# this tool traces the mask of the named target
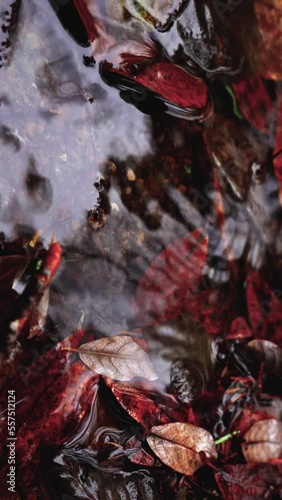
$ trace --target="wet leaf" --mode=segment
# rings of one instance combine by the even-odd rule
[[[281,378],[282,376],[282,349],[272,342],[267,340],[259,339],[254,339],[248,343],[248,347],[257,354],[260,361],[264,363],[264,367],[266,371],[269,371],[273,373],[277,376]]]
[[[135,295],[133,303],[133,314],[135,315],[137,324],[142,326],[165,322],[169,319],[176,318],[180,315],[184,307],[185,301],[187,305],[196,294],[201,280],[206,259],[208,239],[204,235],[202,230],[197,230],[188,234],[183,238],[171,244],[161,253],[157,257],[149,267],[144,275],[139,282]]]
[[[181,421],[196,424],[196,418],[190,405],[179,404],[172,395],[146,391],[123,383],[113,381],[109,379],[105,379],[106,384],[110,387],[114,395],[120,404],[128,413],[131,417],[141,424],[144,428],[148,430],[156,425],[168,423],[172,421]]]
[[[138,106],[148,100],[153,100],[160,110],[165,111],[171,115],[190,120],[203,120],[208,117],[211,111],[211,104],[207,87],[203,80],[190,74],[182,67],[175,64],[163,57],[155,57],[159,49],[151,43],[150,45],[143,45],[132,41],[115,48],[101,65],[101,75],[108,84],[115,86],[123,91],[128,91],[127,101]]]
[[[49,303],[50,291],[49,286],[44,292],[42,297],[37,305],[33,309],[30,316],[29,323],[29,334],[28,338],[31,338],[35,336],[41,336],[44,326],[48,310]]]
[[[268,498],[280,498],[282,495],[282,466],[267,463],[257,464],[247,463],[249,464],[241,464],[225,466],[220,471],[215,474],[215,477],[224,499],[235,500],[241,499],[248,500],[254,499],[261,500]]]
[[[266,462],[271,459],[280,457],[282,453],[282,422],[280,422],[275,419],[268,419],[257,422],[245,433],[244,438],[246,442],[242,444],[242,451],[247,462]]]
[[[263,279],[259,272],[253,271],[247,277],[246,284],[247,282],[246,293],[247,303],[248,307],[249,319],[252,328],[253,334],[256,338],[261,339],[269,340],[275,343],[279,344],[281,340],[282,305],[275,293],[268,284]]]
[[[123,381],[128,381],[135,377],[142,377],[151,380],[156,380],[158,377],[151,364],[148,354],[129,336],[122,336],[109,337],[87,343],[79,347],[79,355],[82,361],[95,372],[113,379]]]
[[[95,457],[84,450],[76,452],[72,450],[66,450],[53,457],[46,453],[43,457],[44,462],[43,471],[43,480],[49,498],[56,497],[59,491],[64,499],[81,498],[88,498],[104,500],[117,499],[134,499],[161,500],[163,497],[157,480],[147,471],[143,467],[140,471],[126,472],[103,468],[99,464]]]
[[[248,80],[242,80],[232,84],[232,87],[237,99],[241,111],[250,124],[259,130],[267,132],[271,124],[274,117],[275,108],[270,96],[267,91],[266,87],[262,78],[258,76],[256,76]]]
[[[195,471],[199,469],[203,464],[199,453],[204,452],[208,458],[217,459],[216,449],[212,435],[205,429],[188,424],[176,422],[152,428],[147,436],[147,441],[154,452],[166,465],[179,472],[186,475],[193,475]]]

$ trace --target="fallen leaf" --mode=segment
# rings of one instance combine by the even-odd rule
[[[171,394],[165,394],[153,393],[130,386],[130,385],[114,381],[106,378],[105,381],[107,385],[111,390],[117,400],[130,416],[142,425],[147,430],[151,429],[153,426],[168,423],[172,421],[179,421],[196,423],[195,415],[190,405],[180,404]]]
[[[269,371],[279,377],[282,377],[282,349],[274,343],[270,341],[261,339],[254,339],[248,343],[248,347],[258,355],[259,361],[264,363],[264,367],[266,371]]]
[[[159,378],[153,368],[148,355],[130,336],[124,335],[118,335],[114,337],[107,337],[84,344],[78,350],[81,360],[89,367],[97,373],[121,381],[128,381],[135,377],[142,377],[151,381]]]
[[[272,119],[273,119],[275,110],[274,105],[264,83],[263,79],[259,75],[246,80],[242,80],[232,84],[232,88],[235,94],[239,104],[239,107],[243,114],[250,124],[259,130],[267,132]]]
[[[267,462],[271,459],[275,458],[279,458],[282,453],[282,422],[280,422],[275,419],[268,419],[257,422],[245,433],[244,438],[246,442],[242,444],[242,451],[247,462]]]
[[[50,291],[49,286],[44,292],[39,302],[33,309],[30,316],[29,323],[29,334],[28,338],[31,338],[35,336],[40,336],[43,330],[48,310],[49,303]]]
[[[144,275],[139,282],[132,305],[133,314],[136,319],[136,323],[142,326],[165,322],[170,319],[177,318],[181,313],[184,307],[184,302],[188,303],[198,292],[198,288],[202,278],[204,266],[206,262],[208,239],[204,234],[202,230],[198,229],[188,234],[184,237],[171,244],[162,252],[157,257],[149,267]]]
[[[210,115],[212,107],[210,95],[204,80],[189,73],[182,67],[173,63],[162,55],[158,54],[159,48],[155,43],[143,44],[128,40],[126,43],[115,47],[107,56],[107,60],[103,61],[100,66],[101,75],[105,82],[123,91],[127,91],[129,96],[127,101],[137,106],[149,99],[159,106],[159,111],[165,111],[169,114],[190,120],[204,120]]]
[[[217,482],[224,499],[229,500],[236,500],[240,499],[249,500],[261,500],[269,498],[281,498],[282,494],[282,466],[267,463],[257,464],[248,464],[227,465],[214,475]]]
[[[246,295],[249,317],[249,321],[252,328],[253,336],[259,339],[267,339],[279,344],[281,336],[282,305],[276,294],[257,271],[253,271],[248,274],[246,282]]]
[[[204,429],[190,424],[177,422],[159,426],[153,427],[147,436],[148,443],[154,452],[166,465],[179,472],[186,475],[193,475],[195,471],[199,469],[203,464],[199,453],[204,452],[208,458],[217,459],[217,454],[216,449],[212,435]]]

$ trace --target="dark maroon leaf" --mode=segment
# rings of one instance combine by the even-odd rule
[[[162,56],[158,54],[158,48],[151,43],[150,45],[142,45],[135,42],[131,42],[121,46],[117,46],[113,51],[101,65],[101,73],[104,79],[109,83],[114,85],[123,90],[131,90],[131,102],[137,104],[146,100],[150,93],[162,101],[167,109],[168,113],[192,120],[202,120],[208,116],[211,110],[210,99],[206,85],[203,80],[188,73],[185,69],[180,66],[173,64]]]
[[[263,79],[258,76],[256,76],[248,80],[242,80],[237,83],[233,83],[232,86],[239,104],[240,109],[252,126],[263,132],[267,132],[268,128],[272,123],[275,111],[273,103],[266,89]]]
[[[282,465],[278,464],[246,464],[230,465],[225,467],[219,472],[215,474],[216,479],[224,499],[229,500],[239,500],[237,498],[262,500],[266,498],[279,498],[282,496]],[[271,491],[271,497],[269,495]]]
[[[169,319],[178,317],[183,309],[186,302],[188,303],[196,294],[201,280],[206,259],[207,247],[207,239],[201,230],[196,230],[183,238],[169,245],[155,260],[148,269],[140,281],[133,302],[133,314],[137,318],[136,322],[140,327],[156,323],[162,323]]]

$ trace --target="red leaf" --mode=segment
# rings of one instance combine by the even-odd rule
[[[207,237],[203,235],[202,230],[195,230],[183,238],[171,244],[161,253],[157,257],[147,270],[138,285],[134,299],[133,306],[133,313],[137,320],[140,326],[145,326],[164,322],[170,319],[178,317],[183,309],[184,305],[188,303],[197,292],[202,276],[202,272],[205,264],[207,252]]]
[[[249,499],[281,498],[282,494],[282,464],[256,464],[250,463],[248,464],[242,464],[226,466],[219,472],[215,474],[215,477],[224,499],[228,500]]]
[[[230,431],[240,431],[240,436],[242,436],[251,428],[254,423],[264,420],[273,418],[272,415],[267,413],[267,410],[263,411],[259,410],[255,410],[251,407],[252,408],[245,408],[241,411],[239,415],[232,423],[230,427]]]
[[[51,387],[59,376],[70,367],[77,356],[72,353],[63,349],[67,347],[77,348],[85,334],[83,330],[79,330],[56,346],[50,349],[47,353],[40,356],[38,352],[34,349],[32,352],[34,361],[28,366],[21,364],[23,361],[19,355],[15,358],[14,363],[20,361],[16,368],[16,376],[13,376],[14,370],[12,362],[4,363],[4,371],[6,368],[6,376],[1,385],[2,392],[0,400],[0,409],[6,408],[7,400],[7,395],[6,390],[2,390],[6,387],[10,390],[14,389],[20,396],[21,402],[17,407],[17,430],[25,422],[30,413],[32,408],[49,387]],[[2,439],[6,432],[7,426],[6,417],[4,417],[0,423],[0,435]]]
[[[92,42],[99,37],[99,33],[97,29],[97,24],[98,22],[93,16],[90,12],[88,8],[87,3],[90,3],[83,0],[73,0],[75,6],[84,25],[88,36],[89,41]]]
[[[225,289],[208,289],[200,292],[193,297],[188,297],[184,305],[185,309],[192,315],[194,319],[198,320],[209,334],[215,337],[221,335],[225,335],[229,328],[232,316],[232,295],[229,290],[228,296]]]
[[[17,434],[17,451],[19,459],[23,463],[36,455],[40,446],[51,446],[61,444],[69,438],[65,428],[71,429],[71,434],[85,414],[87,407],[81,408],[80,400],[85,391],[90,392],[90,387],[97,384],[99,377],[79,361],[74,363],[51,384],[38,400],[35,407],[32,408],[30,413]]]
[[[259,130],[264,132],[268,132],[272,117],[274,116],[274,106],[261,77],[256,76],[248,80],[242,80],[231,85],[233,89],[239,104],[240,109],[245,117],[249,122],[253,126]]]
[[[282,305],[272,289],[270,287],[262,278],[256,270],[248,274],[246,282],[247,286],[246,291],[246,295],[249,315],[249,319],[252,329],[254,337],[270,340],[275,343],[281,344],[282,307]]]
[[[141,424],[145,429],[149,429],[153,426],[167,423],[175,421],[188,422],[196,425],[196,419],[194,414],[190,405],[178,403],[173,396],[147,392],[123,383],[111,381],[110,379],[105,379],[106,384],[110,387],[114,395],[123,408],[127,411],[130,416]]]
[[[183,116],[192,119],[200,119],[208,115],[211,109],[207,87],[203,80],[190,74],[183,68],[166,59],[162,55],[158,55],[158,48],[151,43],[150,45],[140,44],[132,41],[116,47],[113,52],[109,54],[108,59],[102,63],[101,68],[102,74],[105,79],[119,87],[119,81],[122,89],[129,88],[134,88],[134,85],[126,86],[126,81],[135,83],[135,87],[139,92],[141,100],[146,98],[146,89],[152,92],[166,103],[171,114],[177,113],[177,108],[182,108],[183,112]],[[112,78],[111,74],[116,76],[120,74],[120,79]]]

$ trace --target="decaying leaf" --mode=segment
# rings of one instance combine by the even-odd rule
[[[147,441],[154,452],[166,465],[179,472],[186,475],[193,475],[196,470],[200,468],[203,464],[199,452],[204,452],[208,458],[217,459],[217,453],[212,435],[204,429],[190,424],[176,422],[160,426],[153,427],[147,437]]]
[[[281,498],[282,492],[282,464],[276,464],[264,463],[256,464],[251,463],[249,464],[244,464],[230,465],[225,467],[219,472],[214,475],[224,499],[229,500],[236,500],[240,499],[249,500],[254,499]]]
[[[280,422],[275,419],[268,419],[257,422],[248,430],[244,436],[246,442],[242,446],[242,451],[247,462],[266,462],[271,459],[280,457],[282,453],[282,422]]]
[[[45,322],[48,310],[49,303],[50,291],[49,286],[44,292],[38,304],[34,308],[31,314],[29,322],[29,334],[28,338],[31,338],[35,336],[39,336],[42,332]]]
[[[89,367],[99,374],[121,381],[128,381],[135,377],[142,377],[152,381],[157,379],[158,377],[152,366],[148,355],[130,336],[124,335],[112,337],[107,337],[102,339],[90,342],[80,346],[79,353],[81,360]]]
[[[266,371],[269,371],[279,377],[282,377],[282,350],[279,346],[272,342],[267,340],[259,339],[254,339],[248,343],[248,347],[255,351],[258,356],[259,360],[264,363],[264,367]]]
[[[154,425],[166,424],[172,421],[196,423],[196,418],[190,405],[181,404],[170,394],[161,394],[157,392],[149,392],[145,390],[141,390],[128,384],[118,382],[106,378],[105,381],[120,404],[132,418],[139,422],[145,429],[150,430]]]

